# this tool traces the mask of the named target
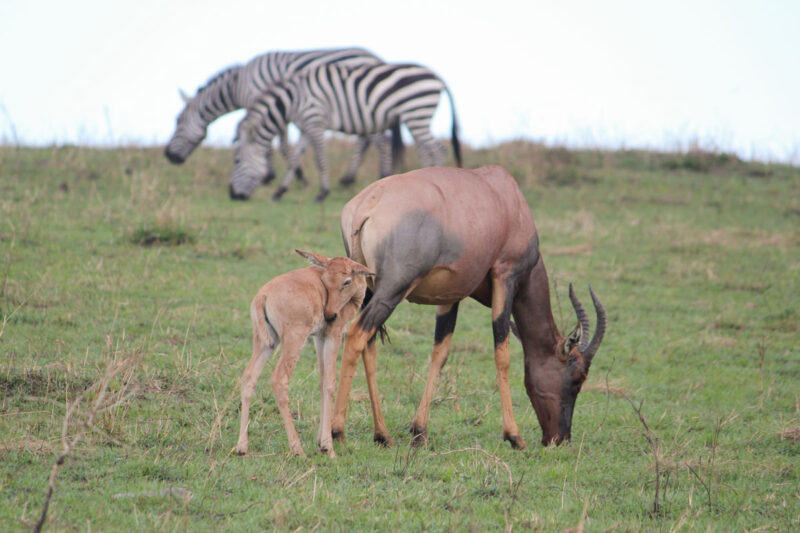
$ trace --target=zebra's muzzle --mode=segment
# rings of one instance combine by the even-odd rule
[[[244,201],[249,199],[249,195],[243,193],[239,193],[234,190],[233,185],[229,185],[229,194],[231,199],[233,200],[237,200]]]
[[[176,164],[180,164],[184,163],[186,158],[169,150],[169,145],[165,149],[164,153],[166,157],[171,163]]]

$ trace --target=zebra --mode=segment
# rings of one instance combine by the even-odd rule
[[[244,65],[234,65],[220,72],[199,88],[195,96],[191,98],[181,91],[185,106],[177,119],[176,129],[165,148],[165,155],[171,163],[182,164],[206,136],[208,125],[221,116],[236,110],[249,107],[268,89],[300,72],[334,62],[349,67],[382,64],[382,60],[366,49],[360,48],[343,48],[339,49],[323,49],[306,51],[270,52],[256,57]],[[359,139],[357,152],[343,180],[352,180],[361,162],[363,153],[370,144],[370,140],[374,141],[380,153],[385,154],[386,138],[381,134],[370,138]],[[381,175],[389,175],[393,165],[392,160],[381,158]],[[283,155],[289,160],[289,148],[284,130],[281,135],[280,144]],[[262,178],[265,184],[275,177],[270,167]],[[398,145],[394,144],[392,157],[396,162],[400,156]],[[395,143],[399,142],[399,128],[393,132]],[[302,176],[298,169],[298,177]]]
[[[451,140],[457,165],[461,167],[461,158],[457,119],[452,94],[444,82],[428,68],[414,64],[394,64],[366,65],[352,69],[336,63],[331,63],[297,76],[265,92],[249,109],[238,127],[233,170],[229,186],[230,197],[234,199],[247,199],[256,188],[272,152],[271,143],[275,136],[282,135],[291,121],[301,129],[302,137],[290,159],[288,172],[272,198],[278,201],[288,188],[293,169],[297,167],[303,152],[310,142],[314,149],[321,182],[319,193],[315,201],[322,202],[329,192],[329,180],[324,149],[324,133],[326,129],[364,136],[404,123],[415,140],[424,166],[440,166],[445,162],[446,150],[431,134],[430,125],[442,91],[447,92],[451,103],[452,117]]]

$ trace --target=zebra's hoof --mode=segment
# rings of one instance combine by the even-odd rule
[[[339,181],[339,185],[347,187],[353,185],[355,182],[355,175],[344,175]]]
[[[317,203],[319,203],[323,202],[328,195],[330,190],[326,189],[321,189],[319,193],[316,197],[314,201]]]
[[[286,187],[280,186],[275,192],[272,196],[272,200],[275,201],[279,201],[283,195],[288,189]]]
[[[262,180],[262,185],[266,185],[273,181],[275,177],[276,176],[274,172],[270,171],[270,172],[266,174]]]
[[[296,180],[300,182],[305,185],[308,185],[308,182],[304,175],[303,169],[299,167],[295,169],[295,174]]]

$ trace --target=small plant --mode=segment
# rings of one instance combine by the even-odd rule
[[[135,230],[130,240],[134,244],[147,247],[154,246],[178,246],[184,244],[191,244],[195,242],[195,236],[184,228],[170,223],[164,224],[146,224]]]

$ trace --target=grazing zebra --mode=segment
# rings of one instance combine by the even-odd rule
[[[231,199],[248,199],[265,173],[265,163],[271,156],[271,142],[275,136],[282,135],[291,121],[302,131],[302,138],[291,158],[286,176],[272,198],[277,201],[287,191],[293,169],[297,167],[303,152],[310,142],[313,146],[320,173],[321,185],[316,201],[323,201],[330,189],[324,147],[324,133],[326,129],[363,136],[379,132],[403,122],[407,126],[416,143],[424,166],[440,166],[445,163],[446,149],[431,135],[430,124],[443,90],[450,96],[452,112],[452,126],[451,139],[457,164],[462,166],[455,110],[451,93],[443,81],[429,69],[415,64],[395,64],[367,65],[352,69],[333,63],[302,74],[265,92],[248,110],[238,129],[234,166],[229,188]]]
[[[199,88],[193,99],[181,93],[186,105],[177,119],[176,128],[165,149],[165,155],[171,163],[182,164],[206,136],[208,125],[221,116],[239,109],[250,107],[264,91],[300,72],[334,62],[349,67],[383,64],[378,57],[363,48],[346,48],[288,52],[271,52],[256,57],[246,64],[229,67],[212,78],[203,86]],[[361,156],[371,140],[367,139],[359,139],[359,149],[344,179],[354,176],[361,161]],[[387,142],[382,134],[374,136],[373,140],[381,153],[386,153],[384,146]],[[281,151],[288,160],[288,145],[284,131],[281,136]],[[392,162],[381,159],[381,173],[390,174]],[[269,168],[263,177],[265,182],[271,180],[274,175]],[[398,129],[394,135],[400,135]],[[400,156],[395,152],[394,157]]]

